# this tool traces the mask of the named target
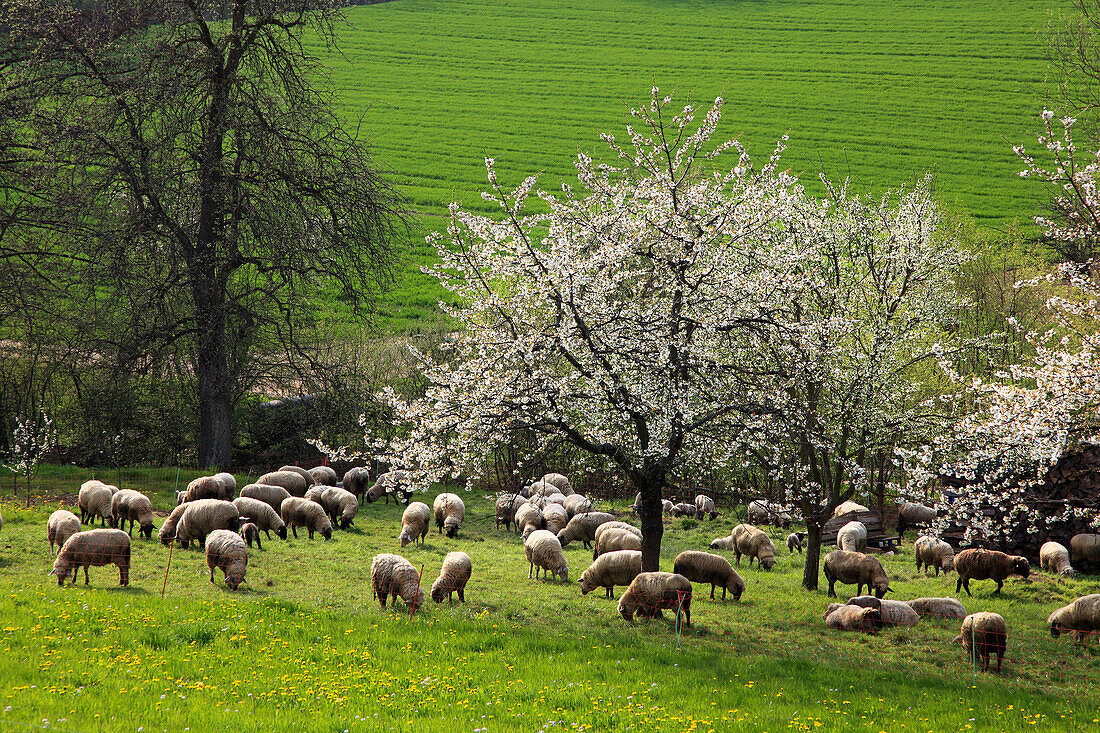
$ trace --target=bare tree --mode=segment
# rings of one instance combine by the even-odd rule
[[[232,406],[249,386],[250,363],[256,354],[300,356],[324,290],[363,312],[392,275],[397,198],[373,166],[366,143],[343,127],[317,83],[324,72],[302,43],[307,32],[332,43],[340,9],[325,0],[203,2],[199,0],[140,0],[118,4],[10,1],[3,4],[5,104],[19,108],[20,137],[3,177],[8,218],[29,239],[43,243],[50,257],[63,259],[92,342],[102,338],[126,362],[187,358],[192,364],[198,396],[200,464],[224,466],[230,462]]]

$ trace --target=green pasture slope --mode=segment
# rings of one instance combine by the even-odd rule
[[[446,0],[398,0],[349,10],[350,26],[341,32],[342,57],[314,47],[331,67],[341,112],[350,120],[361,120],[382,165],[391,171],[426,231],[437,228],[449,202],[492,210],[478,195],[486,186],[483,158],[495,157],[503,182],[514,184],[530,173],[541,173],[548,189],[571,175],[575,152],[601,150],[600,131],[623,132],[627,107],[646,101],[653,83],[682,102],[708,103],[721,94],[726,100],[724,133],[741,136],[757,158],[766,158],[779,135],[791,132],[787,164],[814,188],[819,171],[874,189],[902,185],[929,171],[935,176],[939,195],[948,207],[969,212],[980,224],[995,226],[1017,217],[1025,221],[1041,209],[1037,187],[1019,179],[1011,145],[1031,143],[1042,103],[1046,71],[1044,31],[1054,12],[1069,5],[1052,0],[1006,2],[942,0]],[[434,311],[439,292],[417,269],[434,257],[414,236],[413,255],[384,315],[411,327]]]
[[[44,526],[53,505],[25,509],[5,500],[0,557],[0,731],[48,726],[63,731],[422,731],[782,731],[1081,730],[1098,727],[1100,648],[1050,638],[1043,621],[1051,609],[1095,588],[1095,577],[1064,583],[1044,574],[1007,582],[1003,598],[991,596],[992,582],[977,583],[967,609],[998,611],[1010,625],[1009,651],[1002,676],[976,673],[952,639],[959,622],[926,620],[914,629],[869,636],[831,632],[820,621],[827,596],[798,590],[802,559],[781,549],[773,572],[742,568],[748,588],[740,603],[712,599],[697,585],[692,626],[679,641],[671,619],[628,625],[599,591],[582,597],[575,580],[592,555],[576,543],[566,548],[571,582],[529,580],[520,538],[494,527],[490,500],[466,492],[467,520],[455,540],[431,533],[423,546],[398,549],[399,506],[364,506],[351,532],[337,532],[331,542],[272,539],[250,554],[247,588],[235,593],[208,582],[202,554],[174,549],[164,599],[160,594],[170,551],[157,543],[134,539],[131,587],[120,589],[114,567],[91,569],[92,586],[59,587],[45,572],[52,566]],[[426,588],[434,578],[446,552],[466,550],[475,564],[465,606],[429,603],[411,620],[402,603],[381,612],[369,591],[369,563],[375,552],[399,551],[424,570]],[[738,517],[723,516],[716,521],[668,520],[662,567],[684,548],[705,548],[712,537],[728,533]],[[898,597],[951,594],[955,578],[919,576],[907,545],[900,556],[884,560]],[[155,500],[161,508],[171,504],[167,490]]]

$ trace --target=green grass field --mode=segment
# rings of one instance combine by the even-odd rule
[[[800,591],[801,557],[782,550],[773,572],[741,568],[748,587],[741,603],[714,601],[697,585],[692,626],[678,643],[672,619],[627,625],[598,591],[583,597],[574,582],[529,580],[520,538],[495,528],[488,499],[467,493],[467,522],[453,541],[432,532],[423,547],[398,550],[399,508],[389,505],[364,506],[352,531],[335,533],[333,541],[272,540],[250,555],[247,590],[235,593],[209,583],[201,553],[174,549],[164,599],[160,595],[170,551],[157,543],[135,540],[130,589],[120,589],[114,566],[91,569],[92,586],[56,587],[44,523],[54,504],[23,509],[5,500],[0,550],[0,728],[30,725],[74,731],[286,730],[305,731],[384,730],[662,730],[1083,730],[1100,719],[1100,649],[1050,637],[1043,623],[1051,609],[1095,588],[1095,577],[1062,584],[1045,574],[1007,582],[1004,598],[991,597],[992,583],[978,583],[967,610],[996,610],[1009,620],[1009,649],[1002,676],[975,673],[960,647],[949,644],[959,622],[926,620],[914,629],[869,636],[832,633],[820,621],[826,594]],[[368,567],[375,552],[396,550],[424,569],[424,586],[434,580],[444,554],[462,548],[475,563],[465,605],[429,604],[411,620],[401,603],[383,612],[371,598]],[[953,594],[954,579],[917,576],[909,547],[885,562],[898,598]],[[663,567],[684,548],[702,548],[738,521],[726,515],[714,523],[680,519],[667,522]],[[572,581],[587,566],[592,554],[575,543],[566,549]],[[149,490],[171,484],[164,477],[143,482]],[[172,500],[162,491],[155,503],[166,508]]]
[[[1017,3],[887,0],[779,0],[729,3],[710,0],[628,0],[540,2],[533,0],[401,0],[349,10],[350,27],[341,32],[342,57],[316,49],[330,65],[340,111],[350,120],[360,120],[376,147],[377,161],[391,173],[419,216],[406,270],[383,310],[384,319],[400,329],[426,328],[434,321],[440,292],[417,268],[435,258],[417,236],[437,227],[449,201],[484,209],[485,156],[495,157],[502,182],[515,184],[528,174],[541,172],[548,189],[573,175],[572,159],[578,150],[599,151],[602,130],[623,134],[628,106],[643,103],[655,83],[679,102],[709,103],[717,94],[726,98],[725,134],[740,135],[757,158],[766,158],[780,134],[791,132],[787,164],[815,189],[818,172],[874,190],[901,185],[926,172],[934,174],[940,199],[951,209],[968,212],[982,225],[997,226],[1016,217],[1026,221],[1041,209],[1043,192],[1019,178],[1011,144],[1031,144],[1045,88],[1045,29],[1054,11],[1069,6],[1048,0],[1027,0]]]

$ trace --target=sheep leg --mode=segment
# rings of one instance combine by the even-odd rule
[[[957,578],[956,593],[957,594],[961,591],[963,584],[963,578],[961,575]]]
[[[835,579],[829,578],[829,588],[827,596],[830,597],[836,597],[836,595],[834,587],[835,583]]]
[[[1001,588],[1002,590],[1003,580],[996,580],[996,584],[997,586],[995,592],[994,590],[994,594],[1000,594]]]
[[[215,583],[214,576],[214,570],[215,566],[214,565],[210,565],[209,570],[210,571],[209,576],[210,583],[213,584]]]
[[[715,586],[716,585],[712,584],[710,597],[713,601],[715,594]]]
[[[610,599],[613,598],[613,586],[609,586],[605,588],[606,592],[606,597]]]
[[[996,672],[999,674],[1001,670],[1002,661],[1003,657],[1003,651],[997,651],[997,661]]]
[[[311,541],[313,539],[314,531],[312,527],[308,527],[308,537]]]
[[[83,567],[86,579],[84,584],[89,585],[89,578],[88,573],[89,565],[85,564]],[[75,572],[74,574],[74,579],[75,577]]]
[[[460,603],[464,603],[465,602],[464,597],[464,590],[465,589],[461,588],[457,590],[460,601]]]
[[[529,573],[529,579],[531,579],[534,568],[533,561],[531,564],[530,562]]]
[[[296,530],[296,524],[292,524],[291,526],[294,538],[297,539],[298,537]]]
[[[255,539],[257,546],[258,549],[261,550],[263,549],[260,540],[258,533]],[[269,539],[270,541],[270,536]]]

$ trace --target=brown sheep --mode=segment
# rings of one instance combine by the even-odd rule
[[[881,564],[876,558],[857,552],[838,550],[828,553],[824,559],[823,572],[829,583],[828,597],[836,597],[835,582],[857,585],[857,595],[861,594],[863,585],[867,585],[869,591],[874,590],[875,596],[881,599],[889,590],[889,578]]]
[[[969,580],[993,579],[997,586],[993,594],[999,594],[1005,579],[1012,574],[1018,574],[1025,578],[1029,576],[1029,564],[1026,558],[1019,556],[1012,556],[998,551],[972,548],[960,552],[955,558],[955,569],[958,573],[956,592],[964,588],[968,595],[972,595],[969,586]]]

